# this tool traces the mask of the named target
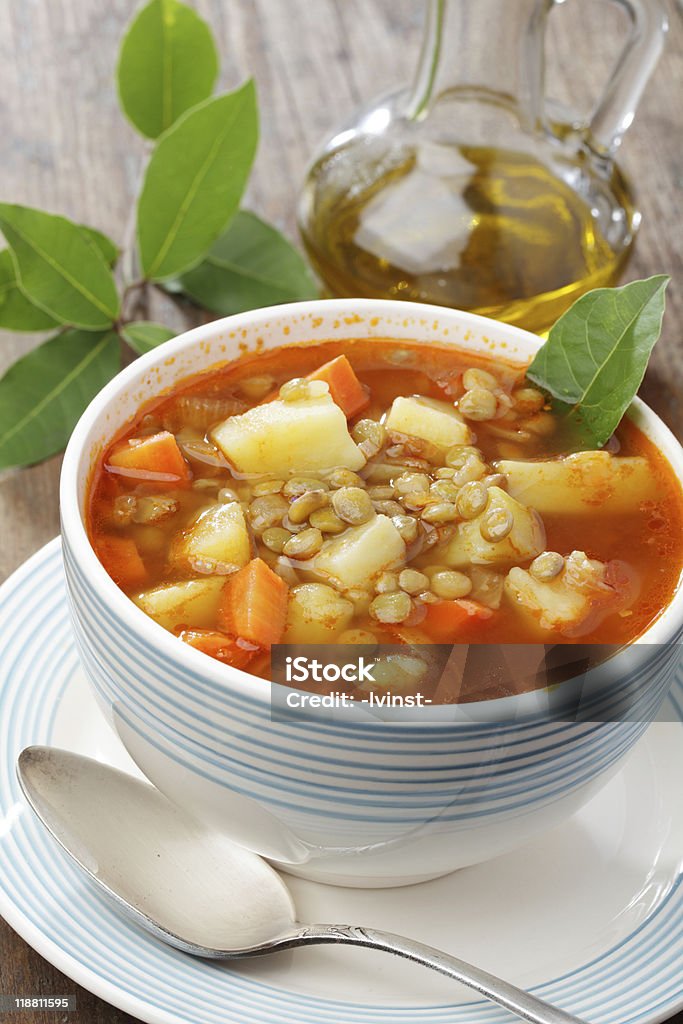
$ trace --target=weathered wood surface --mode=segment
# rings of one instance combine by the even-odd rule
[[[112,82],[118,39],[136,4],[124,0],[6,0],[0,6],[0,198],[55,210],[98,227],[121,241],[139,176],[144,146],[120,115]],[[248,199],[253,208],[295,235],[295,198],[309,157],[324,135],[352,114],[359,103],[406,80],[412,73],[420,36],[423,0],[197,0],[197,8],[210,20],[218,36],[224,65],[223,82],[230,87],[251,73],[257,80],[261,109],[261,143]],[[623,145],[622,164],[637,184],[643,223],[629,278],[665,271],[672,275],[665,330],[641,393],[683,438],[683,348],[681,344],[683,244],[680,224],[683,198],[682,106],[683,84],[683,22],[679,5],[671,5],[672,24],[667,48],[641,104],[634,127]],[[553,15],[549,44],[551,93],[585,110],[598,91],[618,50],[619,17],[608,3],[597,0],[573,0]],[[0,481],[0,580],[58,532],[58,492],[59,458]],[[79,989],[38,956],[4,924],[0,923],[0,992],[78,994],[80,1010],[67,1016],[35,1012],[16,1017],[34,1024],[121,1024],[132,1019]],[[0,372],[38,339],[0,334]]]

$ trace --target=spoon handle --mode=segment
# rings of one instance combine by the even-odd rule
[[[343,925],[303,925],[299,931],[278,942],[278,948],[318,944],[337,943],[373,948],[392,953],[421,964],[450,977],[512,1012],[532,1024],[586,1024],[581,1019],[563,1011],[481,969],[427,945],[386,931]]]

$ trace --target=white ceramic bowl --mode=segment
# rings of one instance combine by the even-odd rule
[[[442,721],[354,720],[338,715],[315,723],[271,720],[270,684],[210,659],[179,641],[142,613],[113,583],[95,556],[84,527],[84,509],[91,470],[101,452],[143,402],[188,377],[248,351],[329,339],[385,337],[451,344],[478,353],[526,362],[541,342],[522,330],[462,312],[394,301],[349,299],[308,302],[254,311],[204,325],[173,340],[127,367],[93,400],[74,431],[63,464],[61,491],[64,556],[74,627],[85,670],[100,701],[132,757],[155,785],[193,814],[294,873],[339,884],[358,886],[408,884],[489,858],[521,844],[575,812],[613,775],[665,696],[678,661],[678,641],[683,625],[682,590],[644,636],[638,672],[647,677],[648,707],[625,721],[559,722],[544,716],[538,693],[469,705],[463,715],[446,710]],[[642,402],[635,401],[630,414],[683,477],[683,452],[672,434]]]

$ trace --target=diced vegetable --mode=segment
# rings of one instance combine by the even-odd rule
[[[227,663],[236,668],[245,669],[253,659],[258,650],[257,646],[248,644],[218,631],[206,629],[182,629],[177,634],[181,640],[190,646],[216,659]]]
[[[354,607],[351,601],[345,598],[331,587],[320,583],[307,583],[294,587],[290,592],[288,605],[286,627],[283,639],[284,643],[293,644],[297,643],[316,644],[332,643],[349,626],[354,614]]]
[[[235,398],[216,395],[206,395],[191,394],[178,396],[170,408],[166,409],[164,415],[164,426],[175,431],[180,429],[189,427],[204,431],[228,416],[243,413],[247,407],[245,402]]]
[[[127,590],[133,589],[143,586],[148,580],[147,570],[133,539],[116,536],[102,535],[95,541],[95,550],[101,563],[112,578],[122,589]]]
[[[505,578],[501,573],[481,566],[472,566],[469,572],[471,583],[471,590],[467,596],[491,609],[498,609],[502,601]]]
[[[483,565],[508,565],[533,558],[543,550],[545,543],[545,531],[541,520],[535,510],[522,505],[499,487],[493,485],[489,490],[488,502],[484,511],[476,518],[459,524],[455,535],[440,556],[447,565],[460,569],[471,563]],[[501,540],[486,538],[492,534],[486,530],[493,513],[512,522],[509,532]]]
[[[378,574],[388,569],[400,566],[405,561],[406,547],[401,535],[391,519],[384,515],[377,515],[366,523],[349,529],[339,536],[326,542],[312,564],[315,571],[332,578],[344,589],[370,585]]]
[[[334,401],[343,411],[347,418],[351,419],[368,406],[370,401],[369,394],[360,382],[346,356],[342,355],[322,366],[314,372],[308,375],[307,380],[322,380],[328,384],[331,396]]]
[[[634,575],[627,570],[623,563],[611,562],[606,565],[600,561],[587,558],[584,552],[574,551],[566,560],[564,571],[549,581],[538,580],[530,572],[514,566],[509,572],[505,584],[505,592],[515,605],[525,613],[527,618],[544,630],[556,630],[567,636],[579,636],[590,631],[607,615],[628,607],[636,596],[637,586]]]
[[[219,576],[208,576],[205,578],[188,580],[175,583],[163,584],[138,594],[134,598],[135,603],[147,614],[168,630],[174,630],[181,627],[198,628],[210,627],[214,624],[219,601],[226,578]]]
[[[385,423],[386,430],[422,439],[434,445],[440,449],[445,450],[453,446],[469,444],[472,436],[469,428],[463,419],[453,406],[441,401],[419,397],[396,397],[393,402]]]
[[[431,642],[447,644],[456,642],[464,627],[484,621],[492,616],[493,612],[489,609],[473,601],[465,599],[459,599],[451,601],[441,601],[428,605],[426,615],[420,627],[429,637]]]
[[[388,592],[380,593],[372,600],[369,609],[370,615],[378,622],[384,624],[396,624],[404,622],[410,617],[412,610],[412,603],[408,594],[401,590],[396,590]]]
[[[251,556],[251,547],[243,511],[239,502],[229,502],[212,506],[200,514],[191,527],[178,537],[172,548],[171,555],[172,562],[199,572],[228,574],[247,564]]]
[[[221,598],[217,619],[219,627],[232,635],[246,640],[263,648],[267,648],[281,640],[287,614],[288,592],[287,584],[260,558],[256,558],[228,579]]]
[[[141,473],[143,479],[152,479],[172,483],[177,487],[189,485],[191,478],[190,468],[185,460],[173,434],[166,430],[147,437],[130,439],[115,447],[109,455],[106,465],[126,476],[134,477]],[[155,474],[151,478],[146,474]]]
[[[277,400],[253,408],[239,416],[231,417],[212,431],[212,439],[239,472],[265,474],[272,473],[280,476],[294,472],[340,467],[356,471],[365,465],[365,457],[349,435],[345,415],[328,393],[317,397],[294,401]]]
[[[507,477],[510,495],[535,508],[542,514],[573,515],[577,514],[604,515],[637,511],[643,502],[657,498],[657,480],[646,458],[639,456],[625,457],[613,456],[605,451],[584,451],[561,458],[544,461],[501,461],[494,465],[496,470]]]

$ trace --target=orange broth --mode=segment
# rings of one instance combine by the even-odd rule
[[[179,487],[114,475],[107,468],[113,449],[123,443],[164,429],[176,434],[183,429],[183,400],[196,396],[207,399],[235,399],[236,409],[251,407],[264,400],[246,399],[239,382],[271,375],[274,383],[268,401],[283,382],[306,375],[343,353],[370,396],[370,405],[348,423],[351,430],[356,420],[380,419],[396,397],[418,395],[453,403],[463,394],[462,373],[468,367],[486,368],[496,376],[501,392],[508,394],[523,384],[523,368],[499,360],[480,359],[452,347],[384,339],[350,340],[293,346],[248,355],[192,379],[145,404],[134,421],[128,424],[98,462],[91,482],[87,526],[94,549],[105,552],[107,537],[133,542],[143,568],[133,573],[131,586],[102,558],[113,577],[131,597],[141,590],[139,572],[144,572],[146,589],[187,578],[170,557],[174,537],[187,530],[207,501],[215,500],[214,481],[244,485],[243,475],[189,460],[190,484]],[[630,606],[604,618],[594,630],[580,636],[581,643],[623,644],[639,636],[670,602],[679,582],[683,560],[683,505],[679,483],[665,458],[632,422],[625,418],[616,432],[619,456],[643,456],[656,482],[656,500],[643,502],[629,514],[600,515],[598,497],[595,515],[542,516],[546,531],[546,549],[564,554],[576,549],[601,562],[625,559],[639,580],[639,594]],[[554,457],[571,451],[571,442],[559,422],[550,433],[550,414],[548,408],[514,421],[473,422],[474,444],[488,464],[505,457],[529,460]],[[517,608],[504,599],[487,619],[466,619],[451,639],[459,643],[537,643],[539,632],[526,628]],[[173,515],[154,523],[115,523],[114,502],[151,495],[166,495],[178,505]],[[354,617],[353,627],[372,630],[379,642],[400,640],[401,630],[373,620],[366,609]],[[249,661],[250,672],[268,676],[268,653],[260,650]],[[274,565],[274,560],[252,532],[251,544]],[[545,431],[528,435],[534,422]],[[510,426],[507,437],[500,437],[500,428]],[[562,642],[575,642],[573,637],[561,637]],[[424,557],[415,564],[424,568]],[[229,651],[222,659],[232,661]]]

